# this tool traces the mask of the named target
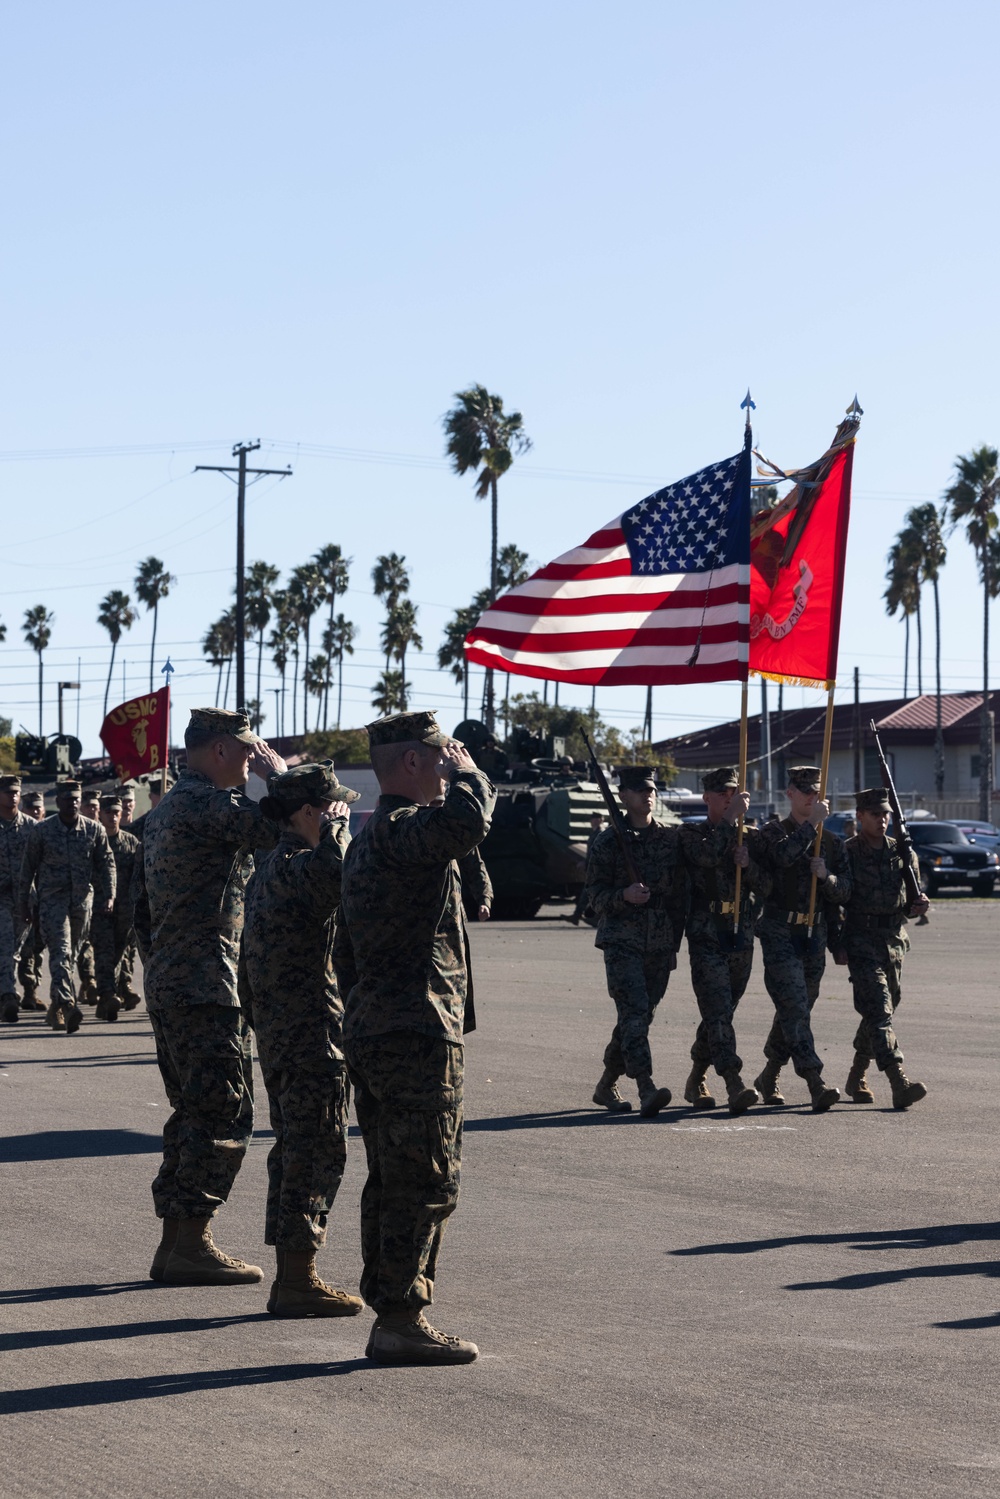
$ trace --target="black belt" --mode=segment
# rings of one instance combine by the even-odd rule
[[[735,901],[695,901],[691,911],[718,916],[731,916],[735,914]],[[745,908],[745,902],[741,902],[741,907]]]
[[[848,908],[846,914],[846,922],[848,927],[857,927],[863,929],[893,929],[899,926],[905,914],[902,910],[894,913],[872,914],[855,913]]]
[[[808,912],[795,911],[773,904],[764,904],[762,914],[764,918],[788,925],[807,925],[809,920]],[[820,918],[820,912],[818,908],[814,915],[814,922]]]

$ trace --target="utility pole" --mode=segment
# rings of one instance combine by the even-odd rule
[[[232,456],[238,459],[238,467],[203,465],[196,465],[195,471],[213,471],[222,473],[231,478],[235,475],[237,489],[236,605],[235,631],[236,637],[236,709],[246,709],[245,682],[245,649],[246,627],[245,594],[245,495],[248,476],[252,476],[252,481],[271,475],[280,479],[292,475],[291,465],[282,470],[248,469],[246,461],[248,453],[258,450],[261,445],[259,440],[253,443],[237,443],[232,450]]]
[[[57,683],[58,693],[58,733],[60,742],[64,735],[63,708],[63,694],[64,690],[80,689],[80,681],[61,681]]]
[[[862,790],[862,726],[860,705],[859,668],[854,667],[854,722],[853,726],[854,774],[854,789],[856,794]]]

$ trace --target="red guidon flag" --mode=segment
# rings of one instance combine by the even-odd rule
[[[127,701],[110,711],[102,724],[100,736],[120,781],[164,768],[167,758],[169,710],[169,687]]]
[[[861,411],[854,405],[827,452],[811,467],[787,473],[764,461],[768,472],[778,478],[794,478],[796,487],[772,510],[759,513],[751,522],[750,642],[749,663],[751,672],[770,679],[814,686],[831,686],[836,678],[854,446]]]

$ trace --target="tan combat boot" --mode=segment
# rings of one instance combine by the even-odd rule
[[[45,1022],[55,1030],[65,1030],[66,1026],[66,1022],[62,1007],[59,1003],[53,1001],[49,1006],[46,1013]]]
[[[617,1085],[617,1075],[606,1067],[593,1093],[593,1102],[613,1113],[620,1113],[631,1112],[632,1106],[630,1102],[623,1097]]]
[[[900,1062],[892,1061],[885,1070],[891,1086],[894,1110],[902,1111],[926,1097],[926,1087],[919,1081],[911,1082],[904,1073]]]
[[[80,1028],[83,1018],[83,1011],[78,1005],[75,1004],[65,1007],[64,1023],[67,1034],[73,1034]]]
[[[178,1285],[217,1285],[257,1283],[263,1280],[263,1269],[224,1254],[213,1242],[209,1218],[187,1218],[178,1220],[177,1234],[173,1249],[167,1260],[162,1279],[165,1284]]]
[[[746,1086],[738,1069],[731,1069],[723,1074],[728,1096],[729,1114],[733,1116],[743,1114],[751,1107],[760,1102],[760,1096],[755,1087]]]
[[[684,1100],[697,1110],[715,1109],[716,1100],[709,1090],[706,1081],[707,1065],[695,1061],[684,1088]]]
[[[25,984],[23,998],[21,1002],[21,1010],[26,1012],[41,1011],[45,1012],[47,1008],[43,1001],[37,999],[37,985]]]
[[[868,1083],[866,1073],[870,1058],[856,1050],[853,1063],[845,1085],[845,1093],[854,1103],[861,1104],[874,1103],[875,1097]]]
[[[268,1302],[268,1311],[278,1317],[292,1318],[353,1316],[361,1312],[365,1304],[362,1299],[328,1285],[318,1277],[315,1266],[316,1251],[278,1251],[278,1277]]]
[[[839,1101],[841,1096],[838,1089],[825,1086],[822,1079],[822,1073],[818,1068],[805,1072],[804,1077],[810,1092],[813,1112],[824,1112],[830,1109],[832,1105]]]
[[[121,1007],[126,1011],[130,1011],[136,1008],[141,1002],[141,996],[133,989],[126,985],[118,990],[117,997],[121,1003]]]
[[[422,1312],[417,1314],[407,1313],[386,1313],[376,1321],[366,1347],[366,1356],[375,1361],[388,1364],[455,1364],[472,1362],[478,1357],[479,1349],[475,1343],[440,1333],[428,1323]]]
[[[636,1079],[639,1093],[641,1117],[647,1118],[655,1116],[670,1103],[672,1095],[669,1089],[656,1087],[650,1073],[640,1074]]]
[[[770,1106],[784,1106],[785,1100],[778,1087],[778,1080],[782,1066],[768,1059],[761,1074],[755,1079],[754,1086],[758,1092],[764,1104]]]
[[[160,1242],[155,1251],[149,1274],[151,1279],[158,1282],[163,1282],[166,1265],[177,1238],[178,1220],[174,1218],[164,1218],[162,1222],[162,1233]]]
[[[79,996],[79,1003],[83,1005],[92,1006],[97,1005],[99,996],[96,986],[92,980],[88,978],[81,981]]]

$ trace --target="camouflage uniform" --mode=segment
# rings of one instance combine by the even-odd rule
[[[343,854],[349,840],[347,819],[340,817],[327,827],[313,850],[291,830],[284,830],[277,848],[261,862],[248,886],[242,957],[251,997],[253,1023],[275,1139],[268,1157],[268,1193],[264,1242],[295,1251],[317,1250],[325,1242],[327,1220],[343,1176],[346,1160],[349,1090],[342,1048],[343,1005],[338,992],[331,959],[334,919],[340,896]]]
[[[638,830],[627,827],[626,836],[640,879],[651,891],[650,901],[641,907],[625,902],[623,892],[631,882],[614,828],[603,829],[594,842],[588,866],[587,901],[599,917],[595,945],[603,950],[609,991],[619,1016],[604,1055],[604,1067],[610,1072],[635,1078],[653,1071],[648,1033],[657,1006],[665,992],[683,934],[689,887],[677,828],[653,820],[649,826]]]
[[[904,862],[894,838],[886,837],[880,848],[874,848],[857,835],[847,840],[845,850],[851,873],[852,890],[845,900],[845,923],[840,942],[847,955],[855,1009],[862,1018],[854,1042],[855,1052],[885,1071],[891,1062],[902,1063],[903,1057],[894,1032],[893,1015],[900,1002],[900,981],[903,958],[910,945],[904,929],[909,901],[903,879]]]
[[[474,917],[478,917],[479,909],[485,907],[491,911],[493,903],[493,888],[489,873],[477,847],[458,861],[462,893],[466,908]]]
[[[130,890],[136,854],[139,847],[139,841],[122,828],[116,836],[108,840],[115,861],[117,881],[114,910],[110,915],[95,911],[91,924],[91,938],[94,954],[96,981],[99,995],[102,999],[116,994],[120,966],[129,943],[133,940],[131,899]]]
[[[18,896],[19,916],[27,921],[33,887],[36,892],[41,936],[49,952],[50,998],[54,1004],[72,1007],[75,1003],[73,971],[79,947],[88,934],[95,899],[100,905],[116,897],[115,862],[102,824],[80,816],[73,826],[66,826],[57,813],[30,828],[20,869]]]
[[[11,819],[0,819],[0,994],[16,994],[15,966],[27,934],[27,923],[17,915],[17,890],[22,859],[29,832],[36,824],[34,819],[18,811]]]
[[[772,883],[759,862],[756,832],[748,831],[745,841],[751,859],[741,878],[740,920],[734,943],[735,862],[733,856],[738,836],[736,826],[724,821],[714,825],[707,819],[701,823],[685,825],[680,831],[681,847],[691,880],[691,905],[686,924],[692,983],[701,1017],[691,1052],[692,1060],[706,1069],[710,1062],[720,1075],[743,1067],[737,1051],[733,1017],[747,986],[753,965],[754,923],[762,899],[769,891]]]
[[[274,848],[278,830],[240,790],[219,790],[204,774],[185,770],[172,790],[144,820],[144,837],[135,857],[133,892],[135,930],[145,969],[145,997],[155,1039],[158,1065],[173,1112],[163,1131],[163,1162],[151,1189],[158,1218],[197,1219],[210,1217],[228,1197],[253,1132],[252,1046],[249,1027],[241,1011],[237,977],[246,885],[253,868],[253,850]]]
[[[344,1047],[369,1164],[361,1208],[364,1267],[360,1292],[381,1316],[430,1304],[443,1231],[458,1201],[463,1117],[463,1031],[473,1029],[471,968],[457,861],[479,844],[488,832],[496,791],[484,773],[474,770],[454,770],[449,791],[442,806],[419,806],[399,795],[382,795],[372,817],[346,851],[341,903],[334,943],[334,965],[345,1002]],[[439,744],[445,739],[429,714],[399,715],[438,736],[424,741]],[[394,742],[376,738],[376,732],[393,733],[393,719],[371,729],[372,744]],[[398,732],[403,743],[418,736],[404,726]]]
[[[791,817],[767,824],[757,832],[756,851],[762,865],[772,880],[772,893],[764,904],[756,929],[763,955],[765,985],[777,1012],[764,1049],[768,1062],[783,1067],[791,1059],[798,1074],[823,1070],[814,1046],[810,1017],[825,969],[827,928],[826,904],[834,908],[850,896],[851,878],[842,842],[827,830],[823,832],[821,850],[828,872],[828,879],[817,883],[817,898],[812,940],[807,940],[807,921],[812,878],[809,867],[817,831],[808,820],[799,824]]]

